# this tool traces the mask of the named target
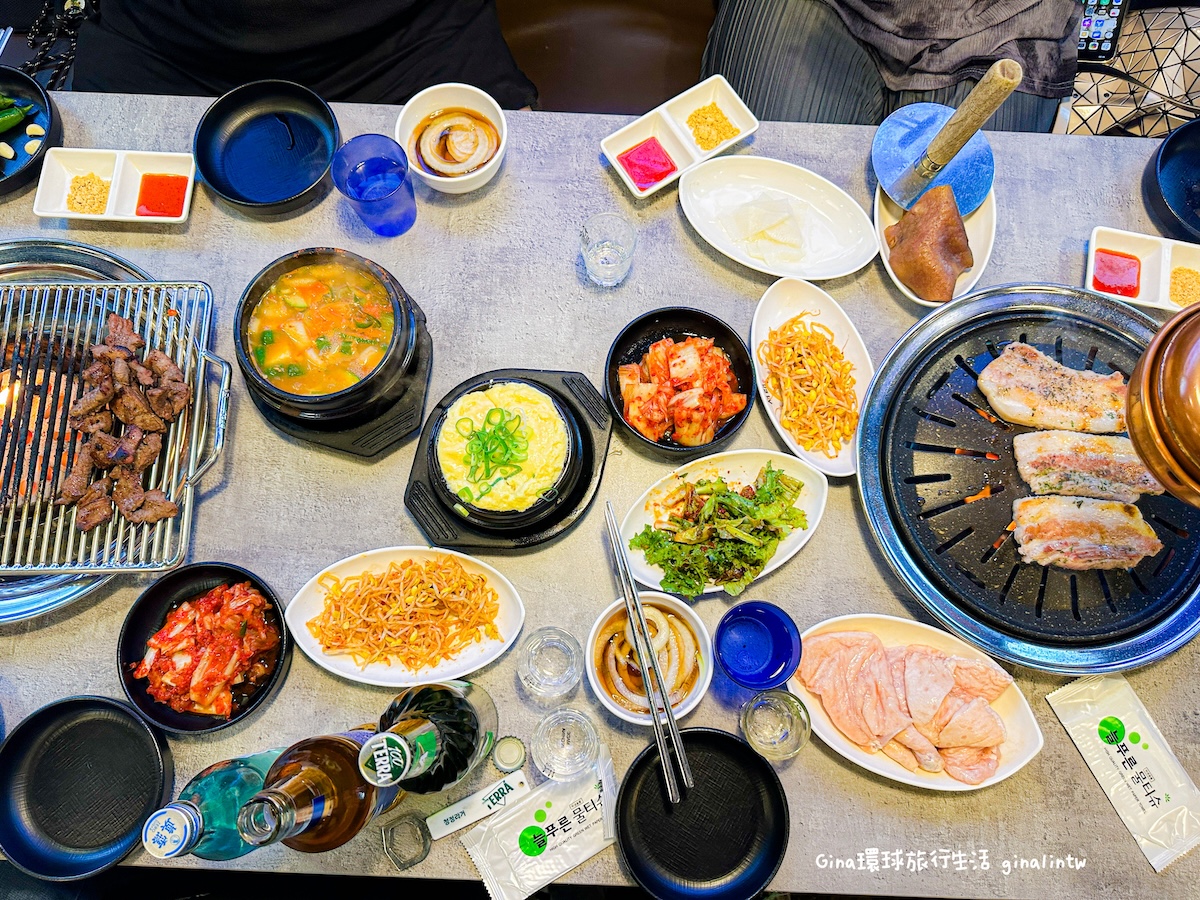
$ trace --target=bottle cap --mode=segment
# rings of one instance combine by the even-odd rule
[[[395,785],[405,778],[412,762],[410,746],[402,738],[390,732],[381,732],[373,735],[361,746],[358,762],[360,773],[367,782],[379,787],[389,787]]]
[[[176,801],[157,811],[148,818],[143,827],[142,838],[144,848],[151,855],[160,859],[169,859],[186,854],[196,842],[202,829],[202,822],[199,813],[193,805],[184,801]]]
[[[526,747],[518,737],[512,736],[507,736],[499,739],[493,749],[492,758],[495,765],[501,772],[506,773],[514,772],[524,766],[526,759]]]

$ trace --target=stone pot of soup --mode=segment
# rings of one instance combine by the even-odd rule
[[[236,318],[235,346],[237,360],[250,391],[276,412],[300,426],[316,430],[345,430],[370,421],[395,403],[408,387],[406,378],[416,352],[416,329],[410,299],[395,278],[376,263],[350,252],[332,248],[312,248],[294,252],[271,263],[256,276],[241,297]]]

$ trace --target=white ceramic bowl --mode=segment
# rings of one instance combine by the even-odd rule
[[[709,688],[712,679],[714,654],[711,636],[702,621],[690,605],[673,596],[654,591],[641,591],[640,596],[644,604],[648,603],[669,609],[689,624],[699,644],[701,670],[697,681],[690,692],[681,703],[673,707],[676,718],[680,719],[695,709]],[[639,725],[652,726],[650,714],[640,714],[629,711],[612,700],[599,682],[594,659],[594,649],[602,625],[616,613],[624,610],[624,599],[618,599],[604,610],[595,621],[584,649],[586,658],[585,669],[589,685],[603,707],[623,721]]]
[[[507,148],[507,122],[501,107],[489,94],[471,85],[460,83],[444,83],[427,88],[414,95],[403,108],[395,126],[395,139],[404,149],[410,160],[411,171],[432,188],[445,193],[460,194],[476,190],[490,181],[498,171]],[[424,170],[418,163],[415,148],[415,133],[419,123],[432,113],[455,108],[466,109],[484,116],[496,126],[500,140],[499,147],[493,158],[476,170],[465,175],[453,177],[435,175]]]

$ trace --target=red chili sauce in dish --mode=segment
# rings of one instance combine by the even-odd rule
[[[182,216],[188,184],[188,179],[185,175],[148,173],[141,176],[136,214],[140,216],[177,217]]]
[[[1136,297],[1140,291],[1140,259],[1133,255],[1115,251],[1099,249],[1095,253],[1094,261],[1093,288],[1104,292],[1121,296]]]
[[[639,189],[644,190],[658,183],[676,171],[676,165],[657,138],[651,137],[618,155],[617,159]]]

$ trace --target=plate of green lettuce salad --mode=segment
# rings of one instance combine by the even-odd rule
[[[740,595],[752,581],[781,567],[807,543],[820,521],[827,501],[828,485],[825,475],[810,464],[789,454],[764,450],[742,450],[715,454],[683,465],[651,487],[634,503],[621,526],[634,577],[643,585],[689,598],[722,590],[732,596]]]

